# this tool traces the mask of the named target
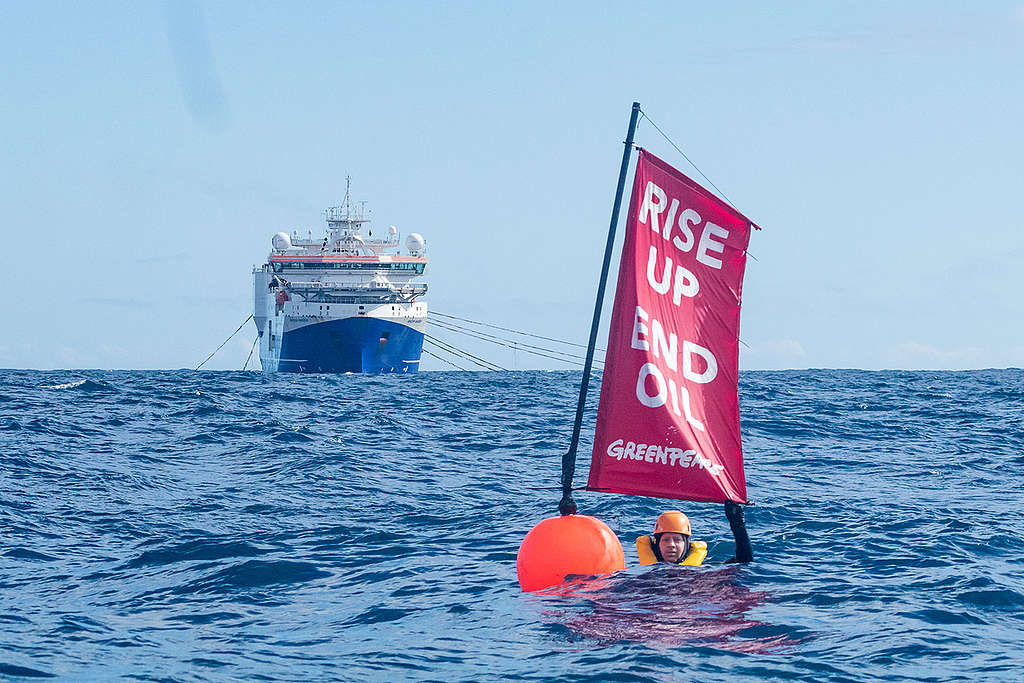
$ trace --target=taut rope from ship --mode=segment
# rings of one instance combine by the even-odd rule
[[[431,315],[457,320],[468,323],[512,333],[576,347],[586,349],[587,345],[577,343],[544,336],[500,326],[448,314],[441,313],[436,311],[431,311]],[[599,347],[595,349],[604,353],[605,349]]]
[[[249,354],[242,369],[244,371],[246,370],[250,360],[251,360],[252,356],[259,341],[259,335],[257,335],[250,350]]]
[[[507,369],[496,364],[481,358],[430,335],[425,333],[424,338],[436,346],[449,353],[458,357],[470,360],[479,366],[487,370],[498,371],[507,371]]]
[[[227,339],[226,339],[203,361],[194,370],[198,370],[216,354],[221,349],[254,317],[251,313]]]
[[[428,323],[442,329],[471,337],[533,355],[571,364],[582,366],[584,361],[583,357],[556,350],[499,337],[482,332],[468,329],[451,323],[447,324],[428,319]]]
[[[424,348],[423,352],[445,363],[454,367],[459,370],[466,371],[467,369],[439,355],[434,353],[428,349]]]
[[[470,324],[531,338],[562,344],[572,347],[587,348],[582,344],[555,338],[435,311],[431,314],[448,319],[444,322],[428,320],[428,324],[452,333],[459,334],[532,355],[574,365],[584,365],[584,358],[573,353],[530,343],[506,336],[501,336],[463,326],[448,320],[457,320]],[[425,353],[459,370],[467,371],[467,368],[433,351],[443,352],[457,359],[470,362],[487,371],[506,371],[507,369],[498,364],[459,348],[444,340],[427,334],[424,341],[434,346],[434,351],[424,349]],[[250,315],[240,324],[238,328],[194,369],[199,370],[236,335],[254,317]],[[247,369],[259,340],[258,336],[254,341],[242,370]],[[602,361],[594,359],[594,363],[601,365]],[[595,351],[605,351],[599,348]]]

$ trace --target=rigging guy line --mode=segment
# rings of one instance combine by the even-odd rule
[[[435,311],[431,311],[431,314],[447,318],[451,318],[473,324],[531,337],[586,349],[587,345],[544,336],[491,324],[442,313]],[[604,352],[606,349],[596,349]]]
[[[558,361],[583,366],[582,358],[559,351],[522,343],[497,337],[455,326],[450,327],[442,323],[428,319],[428,323],[446,330],[483,340],[502,346],[534,355]],[[551,355],[537,351],[533,351],[529,349],[537,349],[559,355]]]
[[[424,348],[423,352],[462,371],[466,371],[466,369],[450,360],[447,359],[432,352],[428,349]],[[429,340],[424,340],[430,343]]]
[[[506,369],[496,364],[469,353],[431,335],[424,333],[424,337],[442,349],[454,355],[463,357],[472,361],[487,370],[496,371],[506,371]]]
[[[237,334],[253,317],[253,314],[250,314],[229,337],[203,361],[194,370],[198,370],[207,362]]]

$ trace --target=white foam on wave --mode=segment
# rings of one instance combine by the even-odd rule
[[[41,385],[41,388],[52,389],[64,389],[76,387],[81,385],[87,381],[86,379],[82,379],[73,382],[61,384],[51,385]]]

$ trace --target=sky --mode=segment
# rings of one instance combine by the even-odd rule
[[[0,368],[194,368],[252,312],[252,266],[265,260],[275,231],[321,231],[323,208],[340,203],[350,174],[354,198],[368,201],[376,225],[424,235],[429,255],[430,310],[580,343],[587,339],[626,127],[633,100],[740,209],[764,228],[751,239],[741,323],[741,368],[961,369],[1024,366],[1024,223],[1019,208],[1024,187],[1024,2],[792,2],[779,9],[760,3],[441,2],[303,3],[179,2],[3,3],[0,9],[0,203],[7,290],[0,319]],[[558,369],[570,366],[437,331],[438,336],[511,369]],[[204,367],[241,369],[256,333],[251,322]],[[636,142],[692,176],[697,172],[644,120]],[[425,355],[423,370],[450,368]]]

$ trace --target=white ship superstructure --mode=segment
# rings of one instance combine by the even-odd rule
[[[325,210],[327,230],[323,238],[281,232],[273,236],[271,252],[266,263],[254,268],[254,318],[260,338],[260,356],[264,371],[336,373],[340,372],[405,373],[418,371],[427,316],[427,302],[421,300],[428,288],[423,280],[427,264],[424,239],[414,232],[405,238],[406,253],[401,255],[399,230],[392,226],[375,239],[364,205],[354,207],[347,188],[344,204]]]

